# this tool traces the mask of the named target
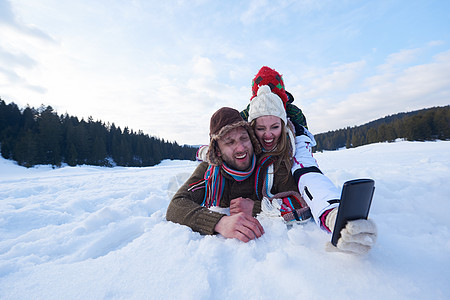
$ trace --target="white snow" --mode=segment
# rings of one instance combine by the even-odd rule
[[[379,235],[377,243],[368,255],[360,256],[325,251],[325,244],[331,238],[312,222],[288,228],[278,220],[262,220],[266,234],[258,240],[245,243],[216,236],[202,236],[189,228],[165,221],[165,213],[173,191],[168,182],[176,175],[192,172],[198,163],[187,161],[165,161],[156,167],[140,168],[65,167],[56,169],[46,166],[26,169],[4,159],[0,159],[0,299],[450,299],[450,141],[433,142],[403,142],[374,144],[351,149],[315,154],[323,171],[340,187],[347,180],[358,178],[373,178],[377,185],[370,216],[378,225]]]

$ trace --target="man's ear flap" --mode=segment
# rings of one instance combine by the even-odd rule
[[[212,146],[214,150],[214,152],[217,157],[221,157],[222,154],[221,153],[218,142],[216,141],[218,140],[215,140],[212,142]]]

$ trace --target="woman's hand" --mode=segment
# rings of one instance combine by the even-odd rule
[[[248,198],[244,198],[240,197],[238,198],[232,199],[230,203],[230,215],[238,214],[238,213],[242,212],[251,217],[252,217],[253,208],[254,204],[254,201]]]

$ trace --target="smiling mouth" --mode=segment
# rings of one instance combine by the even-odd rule
[[[245,152],[244,154],[238,155],[235,156],[236,159],[242,159],[246,158],[247,154]]]
[[[267,144],[271,144],[274,140],[275,139],[271,139],[269,140],[265,140],[263,141]]]

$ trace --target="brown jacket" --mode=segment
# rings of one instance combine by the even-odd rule
[[[176,193],[170,203],[166,215],[166,219],[189,227],[193,230],[205,234],[214,234],[214,228],[221,218],[226,215],[216,212],[214,212],[201,205],[205,195],[205,185],[204,176],[209,163],[204,162],[199,165],[191,176]],[[255,175],[253,174],[248,178],[241,182],[237,182],[230,176],[222,171],[225,181],[225,185],[222,197],[220,201],[220,207],[226,208],[230,206],[230,200],[240,197],[247,198],[255,201],[253,212],[254,217],[261,211],[261,202],[257,198],[255,190]],[[289,173],[289,179],[287,183],[281,182],[286,174],[287,170],[283,171],[283,167],[274,175],[274,182],[271,191],[274,194],[286,191],[298,191],[297,186],[293,178]]]

